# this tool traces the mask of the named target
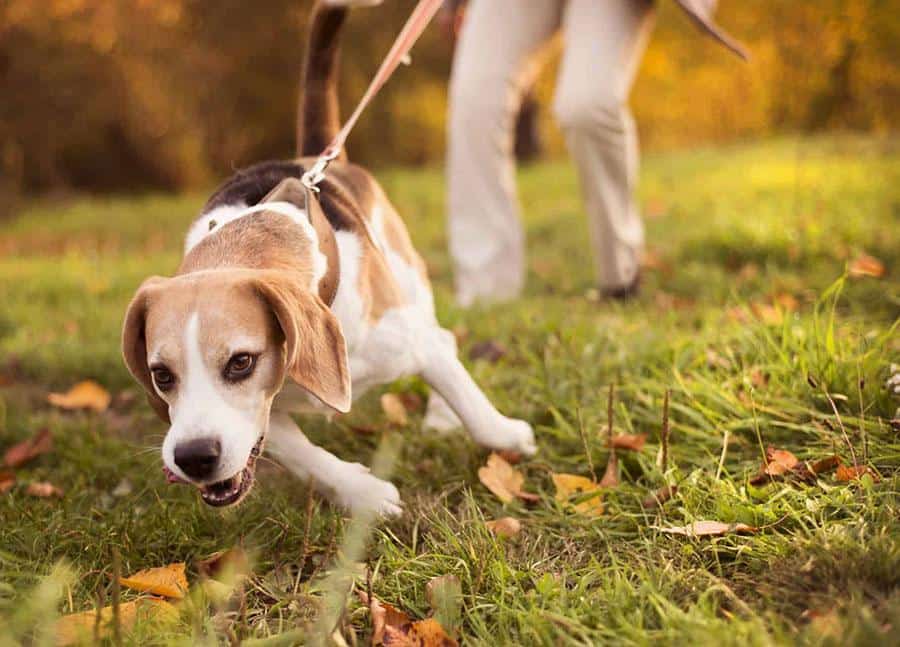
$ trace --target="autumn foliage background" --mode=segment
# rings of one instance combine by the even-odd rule
[[[69,189],[102,192],[144,189],[182,190],[207,185],[235,168],[260,159],[286,156],[292,153],[295,100],[309,1],[279,0],[252,3],[236,0],[4,0],[0,8],[0,183],[8,195]],[[670,2],[660,2],[658,25],[633,95],[633,106],[646,150],[819,130],[891,131],[900,126],[900,11],[895,0],[820,0],[805,2],[722,0],[719,21],[747,44],[754,58],[745,65],[700,34]],[[414,65],[401,71],[366,114],[350,142],[353,158],[370,165],[410,165],[440,161],[443,154],[446,88],[452,47],[446,33],[434,25],[415,50]],[[360,94],[412,5],[414,0],[387,0],[381,8],[356,12],[344,43],[343,104],[346,110]],[[547,109],[553,85],[552,60],[539,82],[542,128],[550,155],[564,150]]]

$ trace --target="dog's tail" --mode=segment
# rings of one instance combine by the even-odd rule
[[[309,27],[300,88],[300,98],[297,121],[297,152],[299,156],[316,156],[325,149],[340,129],[340,119],[337,89],[339,66],[340,34],[350,6],[362,3],[358,0],[318,0],[314,7]]]

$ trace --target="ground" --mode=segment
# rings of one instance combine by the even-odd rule
[[[466,644],[886,644],[900,639],[900,432],[895,419],[900,401],[885,385],[900,356],[900,148],[896,139],[794,139],[649,156],[640,189],[650,247],[641,298],[625,304],[597,302],[575,174],[565,163],[538,164],[521,172],[531,268],[526,293],[514,303],[465,311],[453,306],[442,213],[442,180],[438,170],[379,173],[431,268],[441,320],[458,333],[466,363],[501,411],[533,423],[540,452],[518,465],[539,502],[503,504],[477,480],[487,454],[462,435],[443,437],[421,430],[421,413],[404,429],[391,428],[372,393],[347,418],[300,420],[310,437],[342,457],[369,463],[380,443],[397,451],[393,477],[407,503],[404,517],[374,526],[363,551],[375,595],[422,618],[430,611],[424,585],[435,576],[454,573],[463,585],[461,637]],[[217,610],[196,592],[174,625],[139,627],[125,639],[136,644],[193,644],[269,638],[261,644],[293,644],[321,608],[322,582],[350,527],[342,514],[273,465],[244,505],[224,512],[205,507],[191,488],[165,485],[157,449],[165,429],[140,398],[119,357],[118,337],[125,304],[144,276],[173,272],[186,228],[203,195],[38,201],[0,231],[0,450],[48,426],[56,449],[17,470],[18,485],[0,497],[0,643],[44,636],[56,615],[85,610],[110,596],[116,554],[125,573],[184,560],[194,583],[198,558],[241,544],[253,555],[253,574],[238,610]],[[608,385],[616,384],[615,430],[649,435],[640,453],[621,453],[621,484],[605,494],[605,512],[600,517],[584,516],[554,501],[552,471],[589,476],[605,466]],[[807,484],[787,480],[751,485],[769,444],[813,461],[836,452],[845,464],[867,464],[875,474],[847,484],[826,473]],[[115,394],[113,409],[103,414],[61,412],[48,406],[45,394],[92,377]],[[671,536],[658,530],[699,520],[741,522],[762,528],[757,533],[700,538]],[[364,644],[372,630],[367,612],[353,595],[342,615],[339,629],[350,644]],[[664,393],[671,391],[669,470],[663,475],[657,462]],[[847,267],[864,251],[888,268],[881,278],[847,276]],[[494,538],[483,521],[504,516],[519,518],[523,532],[511,539]],[[23,484],[47,479],[66,491],[61,500],[29,497]],[[667,480],[680,485],[676,496],[656,510],[640,503]],[[507,351],[497,362],[468,357],[473,347],[487,340]],[[391,386],[396,393],[426,392],[423,383],[413,380]]]

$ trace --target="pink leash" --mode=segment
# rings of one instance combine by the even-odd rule
[[[314,164],[302,177],[302,181],[306,187],[314,191],[318,191],[317,185],[324,177],[324,172],[330,162],[339,156],[349,135],[364,110],[390,78],[401,63],[408,62],[411,49],[442,5],[443,0],[420,0],[407,21],[355,109],[331,142],[319,156]]]

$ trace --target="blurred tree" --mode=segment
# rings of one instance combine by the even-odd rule
[[[229,0],[6,0],[0,4],[0,195],[71,188],[98,191],[156,188],[176,190],[205,184],[237,167],[262,158],[290,156],[293,149],[294,112],[305,23],[312,1],[277,0],[255,3]],[[810,3],[759,0],[751,2],[721,1],[720,22],[749,45],[754,60],[740,65],[697,32],[671,3],[660,3],[660,18],[632,100],[645,148],[661,148],[788,132],[841,129],[887,132],[900,127],[900,13],[896,0],[820,0]],[[352,158],[371,164],[429,163],[442,159],[450,49],[443,34],[431,28],[413,52],[414,66],[400,70],[359,124],[349,144]],[[348,110],[359,96],[416,0],[389,0],[379,8],[354,12],[344,41],[343,104]],[[541,119],[545,143],[551,151],[562,150],[561,141],[543,109]],[[545,106],[552,91],[550,69],[537,85],[537,99]]]

